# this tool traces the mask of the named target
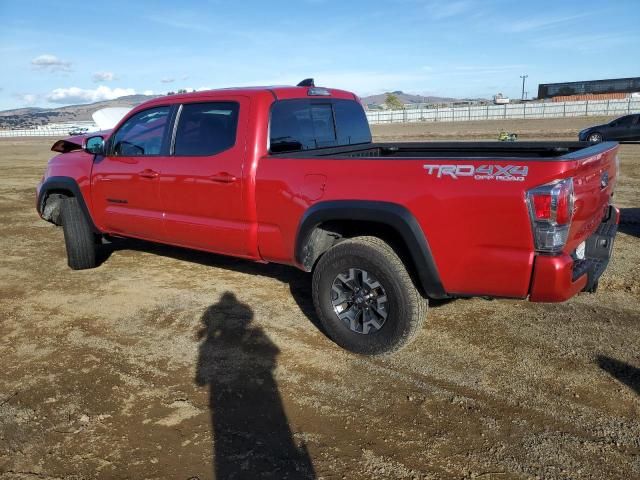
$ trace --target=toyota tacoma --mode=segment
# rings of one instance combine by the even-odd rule
[[[524,299],[536,302],[562,302],[582,291],[594,291],[611,255],[620,214],[611,202],[618,172],[617,143],[610,142],[459,142],[373,143],[365,113],[357,95],[342,90],[318,87],[309,79],[296,86],[222,89],[155,98],[133,109],[111,130],[58,140],[52,148],[55,152],[37,189],[37,210],[42,218],[63,228],[69,266],[74,270],[96,267],[96,251],[104,237],[129,237],[264,262],[287,264],[312,273],[312,295],[317,314],[328,337],[352,352],[374,355],[394,352],[415,337],[427,316],[428,300],[475,296]]]

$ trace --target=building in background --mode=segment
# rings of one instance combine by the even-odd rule
[[[609,79],[585,81],[539,84],[538,91],[538,99],[550,99],[556,101],[600,100],[617,99],[622,99],[627,97],[636,92],[640,92],[640,77],[631,77],[629,78]]]

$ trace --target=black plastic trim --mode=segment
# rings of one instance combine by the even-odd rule
[[[375,142],[283,152],[269,152],[269,159],[293,160],[316,159],[341,161],[345,159],[352,160],[425,160],[436,161],[441,160],[454,161],[483,160],[529,162],[533,161],[546,162],[560,162],[572,160],[580,160],[610,150],[616,146],[616,142],[603,142],[595,145],[589,142],[567,142],[563,141],[551,142],[536,141],[502,142],[463,142],[411,142],[379,143]]]
[[[616,216],[613,207],[610,206],[605,217],[599,227],[586,241],[585,258],[581,260],[574,260],[572,279],[574,282],[584,275],[587,274],[587,284],[583,290],[589,292],[594,292],[597,287],[599,279],[606,269],[612,255],[614,242],[617,232],[618,226],[616,222]]]
[[[428,296],[435,299],[448,298],[441,282],[439,274],[426,238],[419,224],[413,215],[403,206],[389,202],[354,200],[342,200],[321,202],[314,205],[305,212],[299,226],[296,239],[295,254],[296,261],[307,270],[311,269],[313,265],[306,265],[304,260],[305,254],[304,250],[314,230],[323,222],[338,220],[369,221],[386,225],[392,228],[401,235],[410,253],[424,293]]]
[[[617,142],[609,141],[605,141],[595,144],[588,142],[587,143],[591,145],[582,149],[571,152],[559,157],[560,160],[579,160],[589,156],[593,156],[598,154],[603,153],[614,148],[618,145]]]
[[[83,196],[77,183],[72,177],[58,176],[54,176],[46,179],[41,187],[37,201],[37,210],[40,215],[42,214],[43,204],[50,191],[68,190],[78,199],[78,202],[92,229],[96,233],[101,233],[99,229],[95,226]]]

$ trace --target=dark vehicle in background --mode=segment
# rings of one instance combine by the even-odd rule
[[[631,114],[616,119],[607,124],[593,126],[580,131],[579,136],[579,141],[588,141],[596,143],[607,140],[620,141],[640,141],[640,114]]]

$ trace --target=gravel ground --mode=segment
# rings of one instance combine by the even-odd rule
[[[61,229],[40,220],[34,209],[34,188],[49,157],[52,139],[0,140],[0,365],[0,479],[155,478],[430,479],[451,478],[514,479],[640,479],[640,145],[622,146],[622,173],[616,195],[624,216],[613,259],[597,294],[583,294],[563,304],[534,304],[522,301],[472,299],[432,303],[424,330],[415,342],[392,358],[373,359],[354,356],[333,345],[318,329],[310,298],[310,276],[288,267],[259,264],[139,242],[122,241],[110,246],[99,269],[77,272],[67,269]],[[494,138],[502,128],[518,132],[521,138],[566,138],[595,119],[375,126],[374,133],[379,140]]]

